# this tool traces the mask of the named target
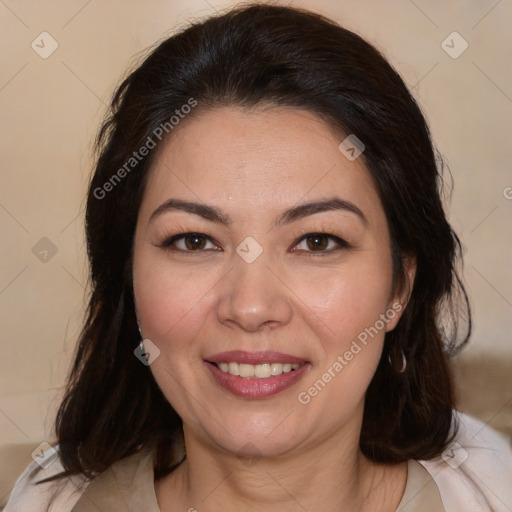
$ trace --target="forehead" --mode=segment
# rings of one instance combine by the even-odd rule
[[[224,205],[240,215],[249,215],[274,213],[294,204],[338,195],[360,204],[364,208],[380,208],[380,202],[372,180],[361,156],[351,162],[338,148],[347,135],[339,134],[318,116],[308,111],[284,107],[242,109],[238,107],[218,107],[184,120],[159,149],[151,169],[142,208],[156,207],[170,197]],[[243,206],[246,210],[236,211],[237,206]]]

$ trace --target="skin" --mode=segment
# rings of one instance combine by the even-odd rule
[[[384,212],[362,156],[351,162],[337,149],[343,139],[313,113],[284,107],[242,109],[237,107],[219,107],[183,121],[160,149],[155,158],[139,213],[135,239],[133,276],[137,316],[144,337],[157,345],[162,352],[150,368],[162,391],[183,420],[187,459],[172,473],[154,484],[161,511],[196,509],[200,511],[262,510],[273,511],[317,510],[332,511],[376,510],[394,511],[404,491],[407,473],[406,463],[392,466],[375,464],[363,456],[358,447],[366,391],[380,359],[385,332],[394,329],[399,319],[399,313],[307,404],[300,403],[296,397],[318,380],[359,335],[397,303],[406,308],[407,292],[394,289],[388,225]],[[217,384],[204,364],[205,357],[228,350],[264,351],[273,350],[305,358],[311,366],[292,387],[264,400],[234,396]],[[329,199],[335,196],[355,204],[363,213],[366,220],[347,210],[322,211],[276,226],[275,221],[284,210],[308,202]],[[189,212],[171,209],[151,218],[152,213],[170,197],[214,206],[232,219],[230,225],[223,225]],[[250,235],[262,247],[262,254],[249,264],[235,250]],[[164,248],[161,244],[171,236],[193,232],[212,237],[187,246],[183,238]],[[321,232],[348,241],[349,247],[339,246],[335,240],[320,238],[320,250],[306,234]],[[414,278],[414,264],[408,263],[409,286]]]

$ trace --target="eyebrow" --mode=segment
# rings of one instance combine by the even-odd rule
[[[282,213],[278,218],[276,222],[277,226],[289,223],[317,213],[329,211],[341,210],[355,214],[363,223],[364,225],[368,225],[368,221],[361,209],[351,202],[335,197],[330,199],[302,204],[291,208]]]
[[[159,206],[151,215],[149,221],[150,222],[156,217],[166,212],[178,210],[197,215],[207,220],[224,225],[229,225],[233,222],[227,215],[223,214],[221,210],[216,207],[200,203],[193,202],[176,199],[169,199]]]
[[[329,211],[341,210],[355,214],[363,223],[364,225],[368,225],[368,221],[361,209],[351,202],[335,197],[328,199],[301,204],[297,206],[292,207],[281,213],[275,222],[275,226],[279,226],[293,222],[314,214]],[[166,212],[178,210],[197,215],[209,221],[228,226],[232,224],[232,219],[218,208],[214,206],[193,202],[176,199],[169,199],[156,208],[150,216],[149,223],[158,216]]]

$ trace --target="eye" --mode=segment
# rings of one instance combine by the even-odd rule
[[[164,241],[160,247],[189,252],[197,252],[207,250],[217,250],[218,248],[207,235],[196,233],[186,233],[172,236]]]
[[[294,250],[306,251],[307,252],[331,252],[340,249],[349,247],[348,243],[342,239],[336,236],[323,233],[311,233],[302,237],[294,247]]]

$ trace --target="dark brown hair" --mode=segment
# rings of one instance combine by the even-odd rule
[[[88,194],[86,217],[87,244],[91,270],[91,297],[65,395],[55,423],[62,461],[67,474],[82,473],[91,477],[143,445],[157,447],[156,475],[170,471],[177,455],[172,447],[182,436],[182,422],[156,384],[148,367],[142,365],[133,353],[140,340],[135,317],[132,284],[132,250],[137,216],[154,150],[136,160],[128,171],[125,164],[172,115],[192,100],[198,103],[190,117],[214,106],[233,105],[248,107],[265,104],[295,107],[315,113],[335,129],[357,136],[365,145],[364,160],[379,193],[389,224],[395,286],[404,285],[404,256],[413,255],[417,262],[417,273],[408,305],[396,329],[386,335],[381,361],[367,392],[360,446],[364,454],[374,461],[393,463],[410,459],[429,459],[440,454],[455,432],[453,415],[454,397],[447,356],[468,340],[471,325],[468,300],[455,268],[461,246],[445,217],[441,199],[441,163],[435,152],[423,114],[397,73],[375,48],[358,36],[316,13],[287,7],[253,4],[198,22],[159,44],[118,88],[112,101],[111,114],[101,129],[97,142],[99,156]],[[407,360],[406,372],[398,374],[388,362],[400,359],[402,350]],[[466,322],[463,334],[457,333],[458,308],[459,298]],[[114,174],[124,166],[123,180],[112,181]],[[449,321],[450,329],[442,328],[442,318]]]

